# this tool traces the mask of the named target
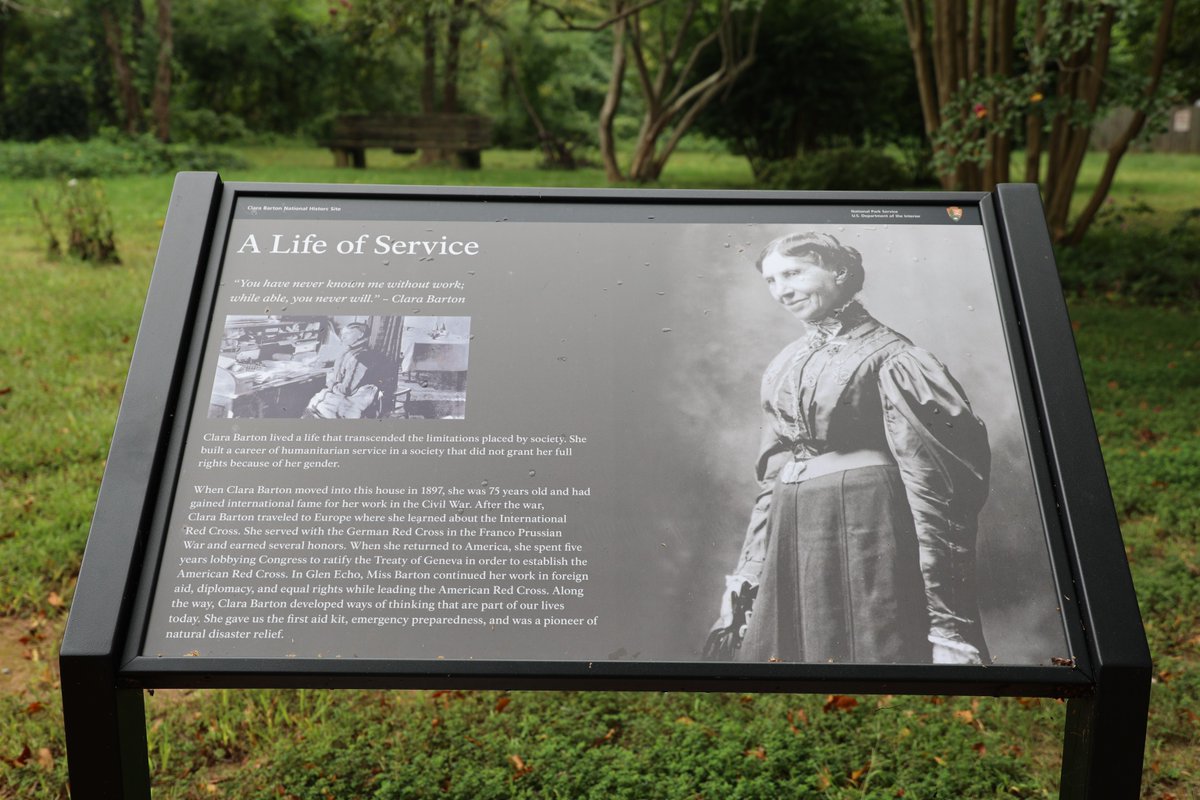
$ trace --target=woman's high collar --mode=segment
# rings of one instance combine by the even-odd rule
[[[836,336],[855,327],[869,317],[861,303],[856,299],[852,298],[829,315],[820,320],[809,322],[807,326],[811,337],[823,340]]]

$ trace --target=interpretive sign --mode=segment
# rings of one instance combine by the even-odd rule
[[[1065,769],[1086,796],[1097,779],[1095,707],[1105,662],[1135,685],[1149,666],[1036,195],[1026,187],[1003,187],[998,194],[842,195],[414,189],[222,184],[213,176],[180,176],[78,591],[99,601],[74,608],[62,656],[68,720],[86,683],[109,682],[113,718],[141,705],[140,690],[156,686],[486,686],[957,692],[1075,696],[1076,729],[1088,733]],[[1141,763],[1127,728],[1116,734],[1126,764]],[[1140,686],[1123,696],[1138,725]]]

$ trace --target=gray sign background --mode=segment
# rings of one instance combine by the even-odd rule
[[[213,319],[232,314],[438,314],[472,317],[467,419],[351,421],[206,419],[221,326],[212,326],[143,652],[148,655],[351,657],[571,660],[696,660],[740,547],[754,494],[753,466],[760,433],[759,380],[768,361],[804,329],[770,299],[752,263],[761,247],[796,225],[283,220],[235,219]],[[571,616],[598,617],[596,626],[554,628],[451,626],[420,629],[334,625],[285,626],[283,638],[263,641],[166,640],[170,610],[189,504],[198,485],[324,486],[591,487],[590,497],[545,498],[548,514],[567,514],[566,536],[589,561],[585,597],[570,600]],[[867,275],[861,299],[873,316],[935,353],[962,384],[988,430],[994,456],[991,495],[980,517],[979,561],[985,633],[996,664],[1044,664],[1067,651],[983,230],[978,225],[803,225],[831,233],[862,252]],[[571,456],[346,457],[337,470],[204,470],[198,466],[203,433],[312,432],[583,435]],[[389,291],[372,290],[370,299],[231,303],[229,298],[247,291],[238,280],[463,281],[463,304],[393,303]],[[233,252],[250,232],[263,244],[272,237],[315,234],[331,243],[384,233],[397,239],[478,241],[479,255],[418,257],[364,255],[271,255]],[[325,295],[356,296],[366,292],[338,290]]]

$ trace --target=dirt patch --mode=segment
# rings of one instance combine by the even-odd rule
[[[22,694],[38,684],[52,684],[57,686],[59,679],[57,659],[59,646],[66,621],[65,615],[50,617],[40,615],[26,618],[0,617],[0,692],[11,694]]]

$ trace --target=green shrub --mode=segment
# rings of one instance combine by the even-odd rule
[[[911,183],[910,177],[897,161],[882,151],[876,149],[845,146],[804,152],[788,160],[760,162],[754,165],[757,183],[764,188],[775,189],[835,190],[887,190],[903,188]]]
[[[219,113],[205,108],[200,109],[184,109],[173,112],[172,119],[172,137],[181,142],[204,144],[217,144],[244,141],[251,138],[251,133],[242,119],[235,114],[227,113]]]
[[[65,238],[67,254],[78,259],[98,263],[120,263],[114,237],[114,227],[108,201],[102,185],[96,180],[80,181],[73,178],[61,182],[53,196],[41,192],[32,198],[32,204],[47,237],[47,249],[49,257],[56,258],[62,254],[62,239]]]
[[[164,144],[147,135],[134,138],[107,135],[82,142],[62,139],[46,140],[33,144],[0,142],[0,177],[21,178],[71,177],[76,178],[107,177],[137,174],[157,174],[188,170],[214,170],[246,167],[246,161],[233,152],[216,148],[177,144]]]
[[[1101,213],[1080,245],[1059,249],[1057,256],[1061,279],[1066,292],[1081,296],[1105,296],[1130,302],[1177,305],[1193,305],[1200,301],[1200,208],[1190,209],[1172,221],[1141,201],[1123,205],[1111,202]]]
[[[61,75],[52,71],[48,74],[36,76],[24,83],[18,82],[16,88],[3,111],[3,118],[0,122],[0,132],[7,138],[28,141],[34,141],[53,135],[85,136],[88,131],[88,99],[76,76]]]

